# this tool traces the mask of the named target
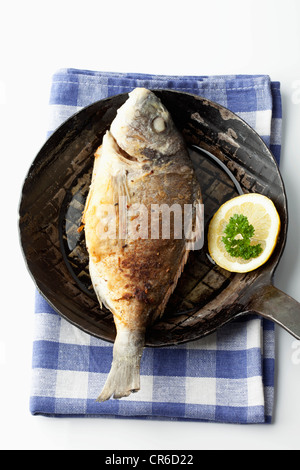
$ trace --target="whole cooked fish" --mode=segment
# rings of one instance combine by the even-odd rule
[[[143,88],[136,88],[129,94],[129,98],[119,109],[109,131],[104,135],[102,145],[96,150],[92,179],[83,218],[91,279],[100,304],[104,304],[113,314],[116,330],[111,370],[98,401],[104,401],[111,397],[120,398],[140,389],[140,362],[144,348],[146,328],[162,314],[187,260],[190,246],[187,242],[195,227],[196,219],[196,206],[201,200],[200,187],[195,177],[191,161],[182,136],[176,129],[169,113],[153,92]],[[183,214],[184,207],[189,207],[191,219],[187,236]]]

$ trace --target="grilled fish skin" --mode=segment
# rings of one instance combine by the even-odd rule
[[[169,113],[155,94],[144,88],[136,88],[129,94],[129,98],[119,110],[96,153],[91,184],[83,216],[86,244],[89,255],[89,268],[93,286],[100,304],[104,304],[113,314],[116,330],[111,369],[98,401],[105,401],[111,397],[120,398],[140,389],[140,363],[145,343],[146,328],[161,316],[182,272],[188,258],[189,251],[184,233],[179,236],[174,233],[175,219],[170,218],[170,237],[153,236],[154,228],[151,212],[152,208],[179,206],[182,210],[187,203],[193,207],[193,224],[195,220],[195,205],[201,201],[201,193],[184,140],[176,129]],[[124,210],[130,223],[131,231],[121,222]],[[147,210],[142,214],[141,207]]]

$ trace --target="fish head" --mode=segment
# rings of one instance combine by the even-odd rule
[[[111,125],[111,132],[120,149],[127,154],[129,158],[139,161],[145,161],[173,155],[183,146],[183,141],[181,136],[176,129],[170,114],[157,96],[149,90],[144,88],[135,88],[129,95],[128,99],[118,110],[115,118]]]

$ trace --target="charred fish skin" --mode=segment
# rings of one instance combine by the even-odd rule
[[[184,140],[176,129],[169,113],[153,92],[143,88],[137,88],[129,94],[129,98],[119,110],[95,155],[93,174],[83,218],[91,279],[100,304],[104,304],[113,314],[116,331],[111,369],[98,401],[105,401],[111,397],[122,398],[140,389],[140,362],[144,348],[146,328],[161,316],[181,274],[189,254],[184,232],[181,237],[174,234],[174,219],[171,219],[169,236],[154,235],[153,207],[178,207],[183,209],[187,204],[193,207],[193,221],[195,217],[194,204],[201,201],[201,193]],[[128,219],[135,221],[134,230],[124,231],[121,225],[121,203],[125,200]],[[136,207],[146,208],[147,216],[138,212]]]

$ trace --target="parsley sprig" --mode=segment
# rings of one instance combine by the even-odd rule
[[[249,224],[248,218],[242,214],[234,214],[234,216],[230,217],[229,221],[224,231],[225,236],[222,237],[222,240],[228,253],[233,257],[240,257],[245,260],[257,257],[263,250],[260,244],[250,245],[251,239],[255,232],[253,225]]]

